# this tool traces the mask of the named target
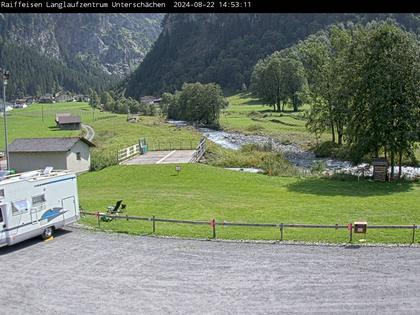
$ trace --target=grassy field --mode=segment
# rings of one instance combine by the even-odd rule
[[[94,115],[91,108],[87,103],[57,103],[53,104],[35,104],[23,109],[16,109],[8,113],[9,144],[16,138],[27,137],[56,137],[77,136],[81,134],[81,131],[64,131],[56,128],[55,119],[55,113],[68,112],[81,116],[82,122],[91,125],[94,129],[96,134],[94,142],[97,146],[96,151],[101,151],[105,150],[115,154],[117,150],[134,144],[138,142],[139,138],[145,137],[151,140],[171,141],[175,143],[180,140],[197,142],[200,137],[198,133],[189,128],[178,129],[171,125],[164,122],[164,120],[158,117],[141,117],[139,123],[130,123],[126,122],[126,115],[95,111]],[[4,147],[4,138],[0,136],[0,147]],[[0,118],[0,127],[3,131],[3,120]]]
[[[150,165],[148,166],[117,166],[83,175],[79,178],[80,201],[83,208],[89,211],[105,211],[106,207],[122,198],[127,205],[127,214],[133,215],[192,220],[222,220],[240,222],[281,223],[345,224],[364,219],[371,224],[420,224],[420,183],[378,183],[367,181],[338,181],[315,178],[283,177],[270,177],[263,175],[241,173],[203,165],[184,165],[178,177],[174,165]],[[285,231],[285,239],[290,240],[342,242],[347,241],[347,231],[325,230],[289,230]],[[220,227],[217,232],[218,237],[232,239],[279,239],[279,229]],[[211,226],[200,226],[180,225],[158,222],[156,234],[192,237],[211,237]],[[411,235],[410,231],[370,230],[367,235],[354,236],[372,242],[409,242]],[[122,221],[102,222],[101,228],[136,234],[145,234],[151,231],[151,222]],[[96,225],[96,218],[88,217],[81,221],[87,224]],[[418,233],[416,242],[420,242],[420,233]]]
[[[229,106],[221,116],[220,120],[222,128],[229,131],[237,131],[248,134],[263,134],[271,136],[283,142],[296,142],[308,147],[316,143],[315,136],[307,131],[305,125],[304,113],[309,107],[306,105],[300,108],[300,112],[295,113],[289,107],[287,113],[278,113],[273,111],[271,106],[263,105],[261,101],[248,93],[232,95],[228,98],[229,102]],[[320,141],[326,141],[331,140],[330,133],[326,132],[321,137]],[[420,142],[416,151],[416,157],[420,162]]]
[[[229,107],[225,110],[220,119],[221,125],[225,130],[238,131],[245,133],[252,134],[256,133],[269,135],[283,142],[297,142],[303,144],[311,144],[316,141],[315,137],[307,131],[305,126],[304,111],[309,107],[303,106],[299,112],[294,112],[288,107],[287,112],[283,113],[273,112],[273,108],[262,104],[261,101],[255,98],[250,94],[237,94],[228,98],[229,102]],[[330,135],[326,134],[322,136],[322,140],[328,140]]]

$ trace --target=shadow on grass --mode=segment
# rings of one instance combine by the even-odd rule
[[[352,196],[359,197],[382,196],[391,195],[396,193],[407,192],[413,189],[413,183],[405,182],[398,182],[388,183],[365,181],[365,180],[358,182],[357,180],[351,181],[345,181],[317,178],[311,178],[309,179],[303,179],[288,185],[287,188],[289,191],[293,192],[326,196]]]
[[[52,131],[61,131],[63,130],[58,127],[54,125],[55,126],[49,126],[48,128]]]
[[[243,105],[262,105],[261,101],[257,99],[251,99],[247,101],[243,103],[241,104]]]

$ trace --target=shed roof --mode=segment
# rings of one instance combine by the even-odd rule
[[[57,137],[53,138],[24,138],[16,139],[8,146],[9,152],[59,152],[64,152],[68,151],[79,141],[85,142],[88,146],[92,147],[96,146],[92,142],[82,137],[66,137],[62,138]]]
[[[70,124],[81,123],[81,119],[80,116],[72,115],[61,115],[57,117],[59,125],[60,124]]]

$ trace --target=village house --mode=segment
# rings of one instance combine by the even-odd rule
[[[55,99],[53,95],[51,94],[46,94],[42,96],[41,96],[39,100],[39,103],[55,103]]]
[[[48,166],[52,166],[56,169],[66,169],[78,173],[89,171],[91,162],[90,153],[90,148],[96,145],[84,138],[78,137],[68,137],[66,138],[25,138],[15,139],[9,146],[9,151],[10,167],[18,172],[24,172],[39,169],[43,169]]]
[[[19,99],[15,100],[13,107],[16,108],[26,108],[27,106],[27,104],[26,99]]]

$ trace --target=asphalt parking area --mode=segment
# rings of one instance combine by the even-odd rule
[[[70,228],[60,233],[52,240],[45,242],[35,239],[10,247],[0,249],[0,284],[1,314],[158,314],[164,313],[195,314],[240,314],[297,313],[418,314],[420,310],[420,247],[353,247],[239,243],[170,239],[112,234]]]

